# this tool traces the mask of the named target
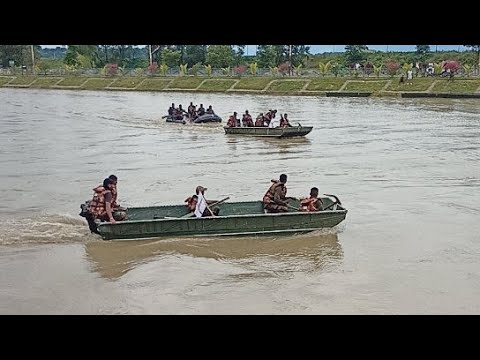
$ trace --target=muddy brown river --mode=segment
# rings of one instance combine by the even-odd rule
[[[480,314],[480,104],[479,100],[341,98],[179,93],[65,91],[0,88],[0,314]],[[80,203],[92,197],[92,189],[111,173],[118,176],[119,203],[127,207],[183,203],[199,184],[209,188],[206,195],[213,200],[229,196],[232,201],[260,200],[273,179],[286,172],[290,196],[306,196],[314,185],[323,193],[337,194],[348,211],[346,220],[335,228],[298,236],[180,239],[107,242],[90,233],[83,218],[78,216]],[[225,121],[231,112],[257,114],[272,108],[288,114],[292,122],[315,127],[304,139],[268,139],[226,136],[220,124],[194,125],[170,124],[161,119],[172,102],[186,106],[190,103],[210,105]]]

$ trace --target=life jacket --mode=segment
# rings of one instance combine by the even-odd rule
[[[113,209],[120,206],[117,203],[117,195],[118,197],[117,186],[113,184],[112,183],[113,187],[111,190],[112,196],[111,206],[112,208]],[[102,191],[103,187],[103,185],[100,185],[93,189],[94,191],[95,192]]]
[[[196,205],[198,201],[198,199],[194,199],[192,195],[191,197],[189,197],[183,202],[185,202],[188,204],[186,205],[189,211],[194,211],[196,209]]]
[[[300,203],[300,211],[313,212],[321,210],[315,206],[318,200],[319,201],[321,202],[321,199],[310,197],[311,198],[303,199]]]
[[[270,186],[270,187],[265,194],[263,198],[263,203],[266,204],[274,203],[274,196],[276,191],[278,187],[282,187],[283,197],[285,197],[286,196],[287,190],[286,186],[278,180],[273,180],[273,179],[270,181],[274,183]]]
[[[227,126],[230,127],[236,127],[237,125],[237,120],[233,115],[231,116],[230,116],[228,121],[227,122]]]
[[[106,189],[102,186],[100,186],[93,189],[94,190],[94,194],[92,199],[89,204],[89,211],[95,218],[106,216],[106,211],[105,196],[109,191],[111,194],[111,190]]]

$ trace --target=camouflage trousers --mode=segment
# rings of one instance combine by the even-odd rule
[[[268,213],[273,213],[288,212],[288,208],[286,205],[282,205],[274,203],[264,204],[264,209],[267,210]]]

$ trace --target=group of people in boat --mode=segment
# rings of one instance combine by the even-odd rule
[[[114,174],[104,179],[103,183],[93,188],[93,198],[81,205],[81,209],[80,216],[86,217],[90,231],[98,234],[97,225],[100,222],[109,222],[114,224],[118,221],[123,221],[127,219],[126,209],[120,206],[117,201],[118,196],[117,187],[118,178]],[[296,199],[291,197],[287,197],[287,174],[281,174],[278,180],[271,180],[272,183],[263,197],[262,201],[266,213],[278,213],[292,211],[289,209],[308,212],[320,211],[324,210],[322,200],[318,198],[319,190],[315,187],[311,188],[309,197],[301,199],[299,209],[288,204],[288,199]],[[195,190],[195,194],[185,199],[187,213],[198,218],[212,216],[219,216],[219,208],[212,206],[223,201],[213,200],[206,200],[205,195],[206,188],[202,186],[197,186]]]
[[[168,110],[168,115],[177,120],[183,120],[184,116],[187,116],[190,121],[193,121],[199,117],[206,114],[215,115],[215,113],[211,104],[206,110],[201,103],[197,110],[197,105],[193,105],[192,101],[185,111],[180,103],[177,109],[173,102]]]
[[[276,116],[277,110],[270,110],[264,114],[263,112],[259,114],[254,123],[252,116],[250,115],[248,110],[246,110],[242,117],[241,121],[237,116],[237,112],[234,112],[229,118],[227,122],[227,127],[241,127],[243,124],[243,127],[265,127],[274,128],[279,127],[284,128],[292,126],[289,121],[287,113],[281,114],[279,120]]]

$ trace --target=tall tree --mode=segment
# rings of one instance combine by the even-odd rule
[[[476,61],[479,68],[480,68],[480,45],[463,45],[468,48],[469,48],[473,51],[477,53],[477,61]]]
[[[416,53],[419,55],[425,54],[430,52],[430,46],[428,45],[416,45]]]
[[[185,46],[184,57],[184,63],[188,63],[192,66],[198,63],[202,64],[205,62],[206,54],[206,46],[204,45],[187,45]]]
[[[368,49],[367,45],[346,45],[345,48],[345,55],[347,62],[347,63],[351,64],[361,62],[365,60],[366,58],[365,54]]]
[[[276,48],[272,45],[259,45],[257,48],[256,59],[257,57],[258,66],[261,68],[275,67],[278,63],[278,53]]]
[[[214,68],[220,68],[232,66],[234,63],[234,52],[231,45],[209,45],[207,52],[206,63],[211,65]]]
[[[31,65],[32,61],[31,56],[31,47],[27,45],[0,45],[0,64],[5,67],[8,67],[10,61],[14,61],[15,66],[27,65]],[[39,56],[38,49],[35,49],[36,57]]]
[[[68,45],[68,47],[63,60],[65,64],[78,67],[87,67],[98,66],[101,59],[99,56],[99,50],[96,45]]]
[[[180,51],[174,50],[170,48],[164,48],[161,52],[161,56],[160,60],[162,64],[166,64],[167,66],[172,68],[175,67],[179,66],[180,63],[181,53]]]

